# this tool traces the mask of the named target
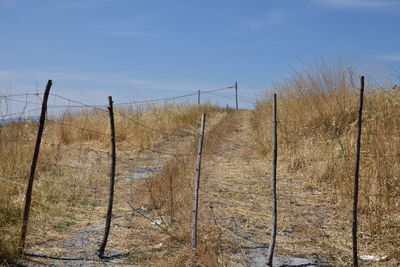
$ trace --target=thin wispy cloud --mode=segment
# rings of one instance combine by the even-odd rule
[[[17,5],[18,3],[18,1],[16,0],[0,0],[0,7],[5,8],[11,8]]]
[[[9,80],[9,79],[13,74],[13,72],[9,70],[0,70],[0,80]]]
[[[37,81],[42,85],[49,79],[52,79],[54,84],[60,88],[64,88],[66,84],[69,87],[71,83],[78,85],[75,89],[71,87],[67,90],[71,91],[75,90],[82,91],[78,88],[87,87],[84,94],[91,95],[91,92],[98,91],[111,93],[109,91],[103,88],[121,88],[121,92],[126,89],[131,88],[135,88],[143,93],[145,96],[152,91],[159,91],[190,92],[199,89],[206,90],[215,88],[209,85],[181,83],[183,82],[167,82],[154,79],[155,80],[147,80],[127,77],[123,75],[117,74],[93,73],[72,72],[64,71],[24,71],[0,70],[0,89],[8,88],[10,77],[13,81],[13,87],[16,91],[25,92],[28,87],[20,86],[22,80],[26,84],[30,82]],[[34,88],[34,86],[30,86],[29,88]],[[116,90],[112,93],[115,94]]]
[[[98,33],[104,34],[115,37],[120,37],[143,38],[155,38],[164,36],[159,29],[154,29],[154,23],[159,19],[152,14],[143,14],[139,15],[135,14],[128,17],[109,22],[101,23],[98,28]]]
[[[400,53],[394,53],[396,54],[391,54],[379,55],[375,57],[377,59],[382,61],[395,62],[400,62]]]
[[[49,0],[51,1],[47,1],[47,7],[51,9],[63,10],[68,9],[74,9],[87,8],[94,7],[102,5],[109,3],[111,3],[110,0],[70,0],[66,1],[66,0],[57,1]]]
[[[396,7],[400,7],[400,6],[399,2],[381,0],[383,1],[375,0],[314,0],[315,3],[329,5],[329,6],[347,8],[381,8]]]
[[[10,3],[14,3],[17,1],[15,0],[0,0],[0,4],[3,5],[12,4]]]
[[[40,80],[52,79],[62,81],[64,80],[69,81],[92,82],[95,83],[110,83],[128,85],[134,86],[135,85],[145,85],[151,82],[139,79],[127,78],[121,77],[120,75],[110,74],[96,74],[76,72],[65,72],[43,71],[22,71],[14,72],[7,70],[8,71],[0,71],[0,75],[3,72],[6,74],[11,72],[15,78],[24,78]]]
[[[105,33],[108,35],[116,37],[122,37],[141,38],[152,38],[163,37],[161,36],[163,35],[154,33],[137,31],[129,30],[120,30],[116,29],[114,30],[106,31]]]
[[[283,13],[280,11],[276,10],[272,12],[261,18],[255,19],[247,19],[242,21],[241,23],[241,27],[247,29],[253,30],[254,29],[258,29],[280,24],[284,22],[285,21],[285,17]]]
[[[7,80],[11,77],[14,79],[24,79],[37,80],[44,81],[48,79],[52,79],[56,81],[72,81],[85,82],[108,83],[114,83],[130,85],[139,85],[147,83],[144,80],[124,78],[117,75],[107,74],[96,74],[76,72],[52,71],[22,71],[4,70],[0,70],[0,80]]]

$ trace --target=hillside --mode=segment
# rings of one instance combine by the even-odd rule
[[[258,102],[254,110],[226,110],[208,105],[152,107],[138,111],[117,110],[116,122],[117,140],[117,173],[112,224],[105,259],[101,260],[96,256],[103,234],[108,195],[108,180],[110,161],[110,142],[107,114],[96,109],[65,114],[61,120],[52,120],[47,122],[34,189],[33,208],[30,220],[26,253],[29,257],[20,260],[17,254],[21,212],[34,137],[37,125],[31,122],[20,122],[3,126],[1,134],[2,140],[1,188],[0,244],[3,263],[22,262],[30,267],[36,264],[164,266],[181,266],[193,264],[193,260],[204,266],[262,266],[268,246],[271,221],[270,175],[271,165],[271,101],[268,96]],[[278,91],[278,230],[276,260],[286,266],[305,264],[345,266],[351,262],[351,232],[352,188],[358,93],[356,89],[342,86],[334,90],[296,90],[283,86]],[[396,266],[400,261],[399,211],[400,127],[400,94],[396,88],[368,90],[365,100],[361,161],[359,256],[372,255],[383,258],[378,261],[362,261],[370,266]],[[207,115],[200,193],[199,242],[196,259],[192,258],[190,240],[192,201],[200,117],[204,111]]]

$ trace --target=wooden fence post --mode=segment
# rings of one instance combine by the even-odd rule
[[[198,90],[198,105],[202,104],[201,103],[200,96],[201,98],[201,92],[202,91]]]
[[[48,80],[43,99],[40,118],[39,122],[39,126],[34,151],[28,183],[26,192],[24,209],[22,225],[21,229],[20,250],[21,256],[24,251],[27,232],[29,217],[32,195],[33,185],[38,158],[40,149],[41,141],[45,123],[48,97],[52,84],[52,80]]]
[[[359,181],[360,159],[361,142],[362,124],[363,101],[364,89],[364,76],[361,76],[360,80],[361,84],[359,99],[358,112],[358,122],[356,146],[356,155],[354,175],[354,179],[353,202],[353,207],[352,230],[352,237],[353,259],[353,266],[356,267],[358,266],[358,257],[357,230],[358,224],[357,220],[358,210],[358,203]]]
[[[170,197],[170,220],[171,226],[174,222],[174,206],[173,189],[173,174],[170,168],[169,173],[169,177]]]
[[[273,95],[272,112],[272,136],[273,140],[272,169],[271,194],[272,198],[272,223],[271,236],[267,259],[267,266],[272,266],[273,262],[273,258],[276,240],[277,230],[277,199],[276,186],[277,182],[276,178],[277,164],[278,140],[277,139],[277,98],[276,94]]]
[[[200,134],[198,142],[198,150],[196,166],[196,176],[194,190],[193,208],[192,213],[192,247],[193,251],[195,251],[197,247],[197,233],[198,217],[198,213],[199,191],[200,183],[201,165],[202,151],[204,136],[204,132],[206,115],[207,114],[203,113],[201,119],[201,127]]]
[[[236,106],[236,110],[238,110],[238,85],[236,81],[235,84],[235,92]]]
[[[106,218],[105,228],[104,235],[102,242],[99,249],[99,257],[103,259],[105,248],[107,244],[110,228],[112,216],[113,201],[114,191],[115,175],[116,161],[115,128],[114,121],[113,104],[112,97],[110,96],[108,97],[109,101],[109,113],[111,133],[111,161],[110,182],[109,195],[108,208]]]

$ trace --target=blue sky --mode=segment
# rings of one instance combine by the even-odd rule
[[[292,67],[301,68],[304,63],[311,62],[318,56],[329,58],[339,56],[365,66],[380,67],[392,71],[400,66],[400,1],[386,0],[184,0],[0,0],[0,93],[10,92],[10,80],[12,92],[34,92],[38,86],[41,92],[48,78],[55,81],[53,92],[89,103],[107,103],[107,95],[113,95],[116,102],[165,97],[189,93],[199,89],[205,90],[233,85],[236,80],[239,84],[239,94],[242,100],[251,101],[259,89],[264,89],[288,76]],[[234,104],[230,99],[223,98],[216,100],[224,104]],[[220,93],[232,97],[232,90]]]

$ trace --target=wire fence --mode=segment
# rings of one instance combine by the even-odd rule
[[[190,209],[185,211],[188,198],[182,191],[193,188],[194,164],[200,114],[206,111],[212,111],[212,107],[181,108],[169,105],[169,101],[200,96],[198,92],[167,98],[113,104],[116,123],[117,163],[113,231],[141,239],[140,244],[153,244],[160,233],[178,242],[185,241],[174,232],[174,224],[190,225]],[[284,160],[284,173],[278,168],[277,192],[278,212],[277,250],[279,254],[298,256],[319,255],[332,262],[351,262],[351,179],[353,170],[355,129],[351,126],[345,134],[332,130],[330,138],[320,135],[307,135],[307,132],[319,132],[321,126],[315,125],[315,118],[306,119],[287,116],[281,119],[277,117],[278,145],[278,165]],[[108,120],[109,108],[103,105],[90,105],[55,94],[50,94],[46,124],[42,139],[34,187],[34,199],[29,231],[32,235],[27,244],[34,247],[49,241],[49,245],[58,244],[64,233],[86,228],[78,238],[88,237],[89,241],[78,248],[83,250],[97,246],[103,234],[102,219],[106,212],[109,189],[110,161],[110,132]],[[218,234],[211,239],[225,248],[233,245],[226,240],[236,240],[236,247],[247,249],[268,248],[269,240],[265,232],[270,229],[271,216],[268,180],[264,171],[270,167],[250,153],[260,149],[260,145],[252,141],[242,139],[242,135],[254,135],[255,125],[221,125],[217,123],[206,130],[206,141],[203,155],[208,161],[204,168],[204,190],[201,186],[199,242],[214,230]],[[367,121],[381,110],[399,111],[392,105],[375,107],[366,106],[364,112],[366,123],[362,136],[361,167],[362,187],[367,189],[360,192],[359,240],[361,255],[376,254],[380,257],[398,255],[400,222],[395,215],[400,213],[399,177],[400,161],[400,129],[397,121],[390,122],[397,127],[376,127]],[[31,163],[30,155],[34,148],[43,94],[18,94],[1,97],[1,152],[5,160],[1,165],[1,181],[12,185],[21,195],[26,187],[26,179]],[[220,94],[236,87],[232,86],[205,91],[199,93],[235,100],[235,96]],[[127,244],[120,244],[111,236],[111,246],[125,248]],[[10,103],[21,103],[19,112],[15,112]],[[72,244],[65,241],[60,247],[67,251]],[[228,134],[218,133],[225,128],[231,129]],[[242,161],[242,153],[247,153],[248,161]],[[235,177],[243,175],[242,168],[247,170],[247,177]],[[268,140],[265,144],[269,150],[272,143]],[[258,125],[270,130],[267,120],[265,125]],[[225,175],[230,179],[221,179]],[[381,187],[372,187],[378,183]]]
[[[56,239],[63,231],[91,225],[95,217],[98,224],[99,210],[103,210],[108,194],[108,184],[110,153],[107,145],[110,135],[108,124],[108,107],[103,105],[91,105],[50,92],[45,108],[47,112],[46,124],[40,143],[40,157],[37,164],[34,191],[32,215],[30,219],[30,233],[45,233],[45,237],[50,240]],[[115,139],[118,145],[125,148],[121,154],[117,154],[117,182],[124,184],[147,175],[140,173],[148,167],[140,165],[140,156],[147,154],[157,158],[161,169],[164,158],[171,157],[181,161],[193,155],[173,148],[160,146],[169,139],[178,138],[193,138],[195,135],[185,119],[191,119],[192,113],[197,114],[203,109],[218,108],[206,103],[204,108],[190,105],[172,105],[174,100],[236,88],[231,86],[197,93],[159,99],[114,104],[117,127]],[[25,179],[32,161],[28,152],[33,150],[36,138],[35,134],[43,106],[43,94],[28,94],[4,95],[0,97],[1,105],[0,109],[2,154],[6,160],[1,165],[2,180],[20,187],[20,194],[26,188]],[[126,190],[117,191],[117,200],[125,199]],[[39,236],[35,234],[28,242],[35,244]],[[196,125],[196,120],[188,123]],[[22,247],[26,244],[23,239]],[[182,130],[182,126],[188,129]]]

